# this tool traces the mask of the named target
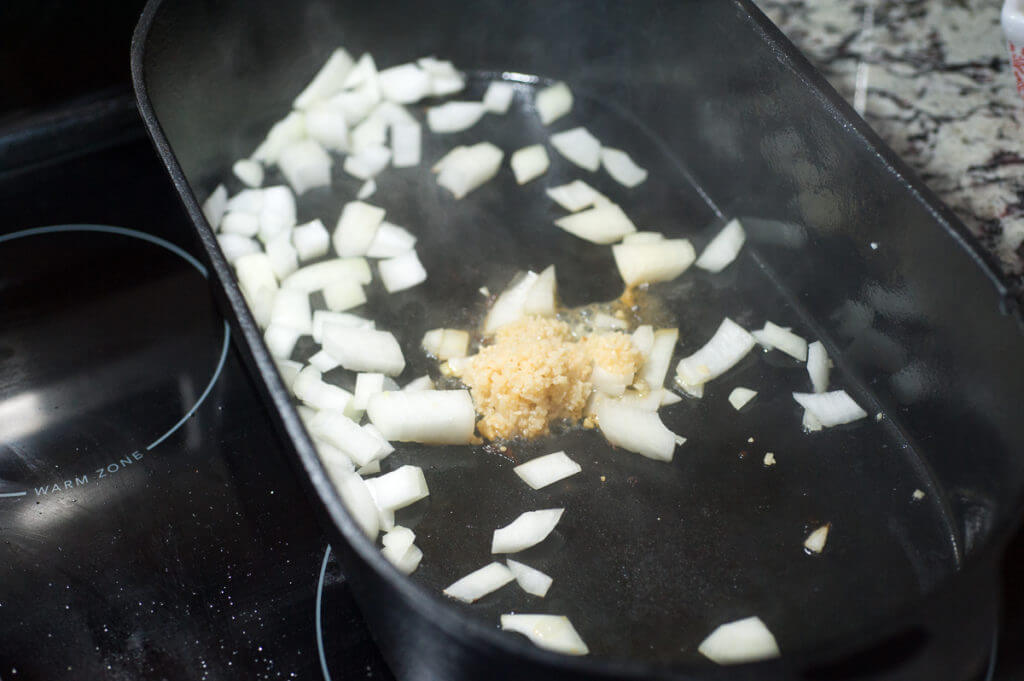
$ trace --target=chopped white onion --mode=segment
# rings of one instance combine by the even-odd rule
[[[262,189],[262,199],[260,211],[260,238],[265,244],[283,232],[291,230],[296,224],[296,203],[294,195],[289,187],[282,185],[278,185]]]
[[[377,185],[374,179],[371,177],[370,179],[366,180],[357,193],[357,199],[363,200],[373,195],[377,189]]]
[[[270,317],[270,324],[288,327],[295,329],[301,334],[310,334],[312,330],[312,315],[308,295],[303,291],[287,289],[281,289],[275,298]]]
[[[391,128],[392,164],[397,168],[413,167],[419,165],[421,161],[421,126],[415,122],[402,124],[393,124]]]
[[[556,311],[556,292],[557,286],[555,266],[551,264],[539,274],[533,284],[528,290],[522,306],[523,315],[554,316]]]
[[[513,468],[516,474],[533,489],[540,489],[580,472],[582,469],[580,465],[569,458],[564,451],[561,451],[535,458]]]
[[[344,108],[340,103],[335,101],[315,105],[306,112],[305,123],[308,136],[326,149],[341,152],[348,152],[350,145],[348,122]]]
[[[304,138],[306,134],[304,116],[301,112],[292,111],[285,118],[273,125],[264,140],[253,153],[252,158],[268,165],[272,165],[278,163],[281,152],[287,146]]]
[[[752,335],[729,318],[725,318],[711,339],[695,353],[681,360],[677,366],[676,379],[680,386],[692,394],[705,383],[723,374],[734,366],[749,353],[757,342]]]
[[[661,233],[649,231],[643,231],[627,235],[622,242],[624,244],[644,244],[657,243],[662,241],[664,237]]]
[[[548,170],[550,162],[545,147],[540,144],[534,144],[515,151],[510,158],[510,164],[518,184],[522,185],[538,177]]]
[[[270,314],[272,310],[274,298],[278,290],[277,280],[274,274],[272,263],[265,253],[259,252],[238,257],[234,263],[235,270],[239,286],[250,305],[254,317],[259,325],[264,328],[269,324]]]
[[[735,259],[742,247],[746,238],[745,232],[739,220],[733,219],[714,237],[701,254],[696,263],[697,267],[716,273],[721,271]]]
[[[550,142],[561,155],[574,164],[587,170],[593,172],[599,168],[601,160],[601,144],[585,127],[578,127],[567,131],[551,135]]]
[[[371,396],[384,391],[384,374],[380,373],[363,372],[357,374],[354,392],[353,408],[360,410],[365,410]]]
[[[292,232],[292,242],[300,260],[308,260],[326,255],[330,245],[330,236],[326,228],[319,218],[294,228]]]
[[[382,96],[391,101],[403,104],[411,104],[433,93],[430,75],[416,64],[407,63],[383,70],[378,73],[378,83]]]
[[[286,359],[276,359],[275,364],[281,377],[282,381],[287,389],[291,390],[292,385],[299,372],[302,368],[302,363]]]
[[[808,432],[816,432],[822,430],[823,426],[821,423],[809,410],[805,409],[802,418],[802,427]]]
[[[284,231],[268,241],[266,245],[266,254],[270,258],[275,274],[279,280],[283,280],[298,269],[298,254],[291,242],[291,235],[289,231]]]
[[[368,247],[366,255],[372,258],[387,258],[396,257],[414,249],[417,238],[405,229],[386,221],[381,221],[373,240]]]
[[[865,418],[868,414],[843,390],[821,393],[793,393],[794,399],[803,407],[824,427],[832,427]]]
[[[308,363],[322,374],[332,370],[340,366],[340,362],[324,350],[321,349],[309,358]]]
[[[502,614],[501,619],[501,625],[502,629],[522,634],[539,647],[569,655],[587,655],[589,650],[566,616],[539,614]]]
[[[362,287],[358,282],[350,279],[342,279],[331,283],[324,287],[322,292],[327,309],[333,312],[341,312],[366,303],[367,299]]]
[[[250,159],[242,159],[235,162],[232,167],[233,174],[244,184],[249,187],[258,187],[262,184],[264,176],[263,166],[258,162]]]
[[[806,539],[803,544],[806,551],[813,554],[818,554],[822,553],[825,547],[830,529],[830,523],[815,529]]]
[[[502,81],[492,81],[485,92],[483,99],[483,105],[487,112],[498,114],[506,114],[513,100],[515,92],[514,86],[510,83]]]
[[[367,414],[372,422],[389,441],[420,442],[431,444],[469,444],[473,439],[476,417],[473,403],[468,391],[464,390],[443,391],[424,389],[420,390],[388,391],[371,395],[367,405]]]
[[[450,95],[461,91],[465,85],[465,80],[462,74],[456,70],[453,64],[449,61],[438,60],[432,57],[425,57],[416,61],[429,75],[431,80],[431,94],[438,97]]]
[[[427,125],[434,133],[451,133],[466,130],[478,122],[486,111],[483,104],[479,102],[461,101],[453,101],[427,109]]]
[[[653,347],[654,339],[654,328],[650,325],[641,325],[635,330],[631,336],[631,341],[634,346],[641,354],[645,361],[649,355]]]
[[[224,215],[227,207],[227,191],[223,184],[219,184],[203,203],[202,207],[202,211],[211,229],[217,230]]]
[[[350,258],[338,258],[306,266],[298,270],[282,282],[282,288],[300,290],[309,293],[322,289],[331,283],[340,279],[352,279],[364,285],[369,284],[372,277],[367,261],[360,256]]]
[[[395,448],[383,435],[378,428],[371,423],[366,423],[361,426],[362,430],[377,439],[381,446],[381,452],[378,460],[385,458],[394,452]],[[379,466],[375,473],[380,473]],[[386,380],[393,383],[388,377]],[[372,467],[372,463],[367,465]],[[363,410],[357,410],[361,412]]]
[[[670,365],[679,334],[678,329],[660,329],[654,333],[651,350],[640,372],[642,378],[652,390],[663,386],[666,374]]]
[[[427,279],[427,273],[414,249],[398,256],[379,261],[378,267],[382,283],[389,293],[393,293],[411,288],[418,285]]]
[[[493,562],[461,578],[443,590],[445,595],[467,603],[471,603],[515,580],[513,573],[506,566],[497,562]]]
[[[327,104],[331,107],[342,112],[348,126],[354,126],[367,118],[381,100],[375,82],[362,85],[355,89],[342,92],[331,98]]]
[[[671,391],[666,389],[662,389],[661,394],[661,406],[670,406],[678,403],[682,401],[682,398],[678,395]]]
[[[739,410],[751,401],[758,394],[757,391],[743,387],[735,387],[730,393],[728,397],[729,402],[735,410]]]
[[[726,665],[743,663],[778,657],[780,652],[776,639],[759,617],[753,616],[718,626],[698,647],[699,652],[717,664]]]
[[[405,465],[386,474],[366,480],[372,494],[379,508],[389,511],[395,511],[410,505],[430,495],[421,467]]]
[[[345,415],[342,411],[333,409],[321,409],[313,419],[310,428],[314,435],[343,452],[358,466],[364,466],[380,456],[383,450],[380,440],[364,430],[354,421]]]
[[[506,564],[514,576],[516,581],[521,588],[529,594],[538,596],[544,598],[554,580],[551,577],[541,571],[511,559],[507,559]]]
[[[628,329],[628,325],[624,320],[603,312],[597,312],[591,317],[590,324],[595,330],[624,330]]]
[[[357,88],[364,85],[372,85],[375,90],[378,86],[377,81],[378,73],[377,68],[372,56],[368,53],[363,53],[353,68],[349,72],[346,77],[343,86],[344,89],[350,89]]]
[[[234,210],[230,210],[223,217],[219,226],[221,234],[232,234],[247,237],[252,237],[257,235],[259,231],[259,216],[256,214]]]
[[[344,257],[364,255],[375,237],[377,229],[383,220],[385,213],[384,209],[359,201],[346,203],[340,216],[332,238],[335,250],[339,256]]]
[[[384,147],[386,141],[388,125],[386,120],[382,117],[375,117],[371,115],[352,129],[350,140],[352,154],[358,154],[370,148]]]
[[[420,548],[414,545],[408,549],[395,565],[398,570],[404,574],[408,575],[415,571],[421,561],[423,554]]]
[[[460,199],[495,176],[500,168],[504,154],[499,148],[487,142],[483,142],[469,147],[458,147],[442,159],[435,167],[439,174],[437,180],[438,184],[452,192],[456,199]]]
[[[537,282],[539,277],[536,273],[528,272],[514,278],[507,288],[498,296],[487,315],[484,325],[484,334],[493,334],[500,327],[518,320],[525,316],[524,307],[532,289]]]
[[[568,86],[563,81],[538,91],[535,98],[535,105],[542,124],[546,126],[570,112],[573,104],[573,96]]]
[[[301,370],[292,385],[293,392],[298,399],[314,409],[342,413],[349,407],[352,397],[351,393],[337,386],[324,382],[319,371],[315,367],[307,366]]]
[[[590,381],[595,389],[602,393],[613,397],[622,395],[627,387],[633,380],[633,375],[613,373],[600,366],[595,366],[591,374]]]
[[[221,234],[217,236],[218,243],[228,263],[233,264],[238,258],[242,256],[260,252],[262,249],[258,242],[252,239],[236,234]]]
[[[799,361],[807,361],[807,343],[805,339],[780,326],[768,321],[763,329],[751,332],[755,339],[765,347],[777,349]]]
[[[255,214],[259,214],[262,208],[263,204],[265,190],[257,188],[250,188],[242,190],[227,200],[225,206],[226,211],[237,211]]]
[[[415,540],[415,535],[413,531],[406,527],[397,525],[381,538],[384,549],[389,549],[395,557],[399,557],[413,545]],[[388,551],[381,551],[386,554]]]
[[[564,509],[559,508],[525,512],[508,525],[493,532],[491,553],[517,553],[533,546],[541,542],[552,532],[562,516]]]
[[[610,244],[618,241],[628,234],[636,231],[635,226],[618,205],[610,203],[597,205],[592,208],[563,217],[555,221],[556,225],[578,237],[597,244]]]
[[[648,176],[648,171],[638,166],[625,151],[604,146],[601,150],[601,161],[605,169],[611,177],[624,186],[632,188],[644,182]]]
[[[376,176],[387,167],[391,160],[391,151],[388,147],[381,145],[373,145],[362,149],[358,152],[347,156],[343,165],[344,171],[358,179],[367,180]]]
[[[576,180],[567,184],[547,189],[546,193],[564,208],[572,212],[576,212],[599,203],[611,203],[606,197],[581,180]]]
[[[353,66],[353,61],[350,55],[342,48],[336,48],[325,63],[306,87],[295,99],[293,103],[294,108],[301,110],[307,109],[312,105],[328,98],[341,90]]]
[[[467,356],[470,334],[464,330],[440,328],[427,331],[424,335],[421,345],[427,353],[441,360],[463,357]]]
[[[339,313],[322,310],[313,311],[312,326],[312,334],[314,341],[318,344],[323,344],[323,328],[329,323],[358,328],[371,329],[375,328],[375,323],[371,320],[353,314],[345,313]]]
[[[815,393],[822,393],[827,390],[829,381],[830,365],[830,361],[824,346],[820,341],[816,341],[809,344],[807,350],[807,369]]]
[[[627,286],[673,280],[687,270],[693,263],[696,257],[695,249],[687,239],[666,239],[653,243],[645,243],[617,244],[612,248],[615,261],[620,274]]]
[[[276,359],[285,360],[289,359],[301,334],[292,327],[282,326],[271,323],[264,333],[264,341],[272,357]]]
[[[303,194],[309,189],[330,186],[332,161],[329,155],[320,144],[310,138],[291,143],[282,149],[278,161],[278,165],[289,184],[294,190],[296,194]]]
[[[602,400],[596,404],[595,412],[601,432],[611,444],[656,460],[671,461],[676,447],[676,435],[665,426],[656,412],[649,411],[615,400]]]
[[[411,381],[402,389],[403,391],[414,392],[430,390],[434,390],[434,383],[428,374]]]
[[[360,372],[375,372],[393,376],[400,374],[406,365],[400,346],[394,336],[389,332],[372,329],[356,328],[329,322],[324,325],[322,333],[323,347],[328,353],[338,359],[345,369]]]
[[[335,471],[328,467],[328,473],[346,506],[355,521],[373,541],[379,533],[379,514],[365,481],[359,475],[354,472]]]

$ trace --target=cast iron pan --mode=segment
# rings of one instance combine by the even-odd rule
[[[151,1],[133,43],[133,72],[142,115],[191,215],[259,388],[321,503],[346,573],[384,654],[399,678],[892,678],[967,679],[984,671],[996,615],[995,564],[1021,509],[1023,432],[1015,405],[1024,386],[1024,354],[1016,320],[1002,312],[1012,300],[991,267],[965,240],[963,228],[901,165],[757,10],[746,2],[342,3]],[[692,239],[699,250],[729,216],[742,216],[751,238],[738,261],[719,276],[691,271],[675,283],[651,287],[667,323],[681,327],[680,357],[708,339],[724,314],[753,329],[769,319],[824,341],[836,363],[833,381],[880,418],[807,436],[789,392],[808,388],[804,366],[779,354],[754,353],[698,400],[662,411],[668,427],[691,438],[669,466],[612,449],[594,432],[569,431],[501,453],[492,449],[404,446],[385,461],[385,469],[409,463],[424,467],[432,495],[397,518],[414,529],[426,557],[411,582],[396,573],[357,529],[325,475],[198,204],[257,143],[335,46],[372,53],[383,67],[433,53],[472,73],[465,98],[477,99],[493,77],[517,83],[516,111],[445,138],[425,135],[424,167],[384,172],[375,197],[392,221],[416,231],[429,282],[395,296],[369,289],[373,318],[402,339],[409,365],[399,382],[436,370],[414,347],[427,328],[475,325],[485,308],[478,287],[499,291],[517,270],[557,264],[561,299],[569,306],[616,297],[622,289],[607,247],[592,246],[552,227],[556,212],[542,190],[582,174],[557,156],[544,179],[518,188],[509,170],[459,203],[429,180],[425,168],[455,144],[488,140],[509,151],[544,139],[546,133],[529,110],[532,88],[564,77],[578,96],[572,116],[554,129],[584,124],[608,145],[625,148],[652,172],[642,188],[626,192],[601,174],[584,178],[616,199],[637,224]],[[568,509],[554,536],[522,557],[555,577],[555,587],[543,602],[508,588],[469,607],[444,601],[439,589],[487,562],[490,532],[527,510],[556,506]],[[754,614],[768,622],[785,654],[779,661],[716,669],[696,654],[696,646],[717,624]],[[568,614],[592,649],[592,658],[573,659],[538,650],[519,637],[495,631],[499,613],[512,611]],[[510,470],[516,461],[563,448],[583,463],[584,473],[537,493],[524,488]],[[336,167],[335,184],[299,200],[299,221],[320,217],[330,225],[360,184]],[[818,558],[801,554],[805,534],[825,521],[833,524],[828,549]],[[737,384],[761,390],[756,405],[736,415],[724,400]],[[768,450],[780,461],[769,470],[760,461]]]

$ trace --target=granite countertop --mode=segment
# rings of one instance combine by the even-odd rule
[[[987,248],[1002,262],[1009,279],[1024,287],[1024,104],[1017,93],[999,21],[1000,3],[996,0],[754,0],[868,122],[960,218]]]

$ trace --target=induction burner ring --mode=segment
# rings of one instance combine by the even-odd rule
[[[82,250],[66,248],[50,257],[50,252],[43,248],[44,267],[39,269],[43,275],[39,279],[47,281],[54,291],[69,299],[78,294],[78,289],[93,284],[92,298],[84,298],[88,305],[101,306],[106,303],[97,292],[120,296],[127,302],[124,313],[128,328],[135,328],[136,323],[143,331],[142,340],[133,338],[124,340],[117,338],[106,346],[100,343],[97,347],[107,352],[97,359],[97,363],[106,362],[108,366],[119,360],[115,351],[120,348],[118,340],[124,344],[137,343],[128,347],[136,352],[143,343],[155,344],[155,348],[146,348],[146,356],[129,358],[125,364],[118,366],[119,375],[135,378],[139,367],[130,363],[133,359],[137,364],[147,362],[152,366],[155,360],[168,359],[165,355],[155,354],[162,351],[166,353],[169,347],[178,353],[177,361],[182,356],[191,356],[198,353],[182,353],[180,349],[168,343],[163,328],[156,328],[164,319],[160,315],[178,322],[185,320],[185,340],[191,340],[193,336],[208,333],[205,328],[198,328],[201,323],[212,329],[219,325],[222,329],[222,336],[214,370],[203,389],[171,427],[143,447],[136,448],[124,457],[114,456],[109,464],[103,463],[99,469],[82,474],[70,474],[62,470],[57,484],[51,481],[36,489],[36,497],[50,492],[59,493],[68,489],[67,481],[73,480],[76,487],[80,481],[91,482],[88,474],[98,474],[99,479],[142,459],[144,453],[152,450],[180,429],[208,397],[223,369],[230,343],[230,330],[226,320],[215,326],[216,314],[212,307],[199,309],[198,313],[190,317],[182,315],[176,304],[173,310],[165,310],[144,314],[150,293],[148,288],[133,289],[132,285],[138,285],[140,273],[152,265],[157,271],[156,287],[154,291],[173,296],[173,303],[177,303],[182,295],[196,293],[195,280],[182,279],[180,269],[164,257],[141,258],[137,261],[125,260],[116,261],[116,267],[110,268],[92,267],[99,258],[120,256],[130,258],[135,254],[118,252],[119,244],[114,244],[115,249],[99,249],[94,253],[86,249],[84,258],[80,256]],[[184,261],[205,279],[209,279],[206,268],[193,256],[174,244],[161,238],[135,230],[111,226],[83,224],[70,224],[26,229],[0,236],[0,245],[31,237],[73,233],[93,233],[126,237],[155,245]],[[51,338],[58,335],[57,341],[73,346],[78,346],[80,339],[73,334],[59,333],[65,330],[58,328],[48,328],[42,333],[36,328],[28,326],[31,341],[40,336]],[[29,264],[21,263],[22,271],[14,273],[10,286],[17,294],[19,285],[24,288],[29,281],[25,273],[35,273],[39,260],[34,251],[29,250],[19,255],[31,254],[33,261]],[[193,374],[204,370],[190,366],[188,374],[178,378],[187,381],[188,390],[181,389],[175,396],[179,398],[181,406],[188,404],[185,395],[193,394]],[[31,413],[35,386],[30,384],[21,392],[15,394],[11,401],[28,399],[24,412]],[[80,309],[72,307],[69,314],[78,315],[79,330],[89,328],[89,324],[80,320],[96,310],[84,309],[87,305],[82,305]],[[90,372],[82,372],[81,375],[75,375],[70,378],[78,381],[78,389],[94,380],[101,382],[103,377],[98,378]],[[28,496],[31,489],[0,492],[0,498],[18,499]],[[84,445],[96,445],[100,440],[92,432],[80,436],[85,438]],[[140,391],[160,388],[164,393],[168,392],[164,385],[147,383],[139,387]],[[39,316],[45,315],[53,304],[41,295],[41,304],[45,306]],[[114,302],[108,307],[99,309],[109,317],[113,316],[111,310],[119,310]],[[30,370],[47,371],[47,366],[35,366],[21,358]],[[44,353],[33,359],[42,359],[41,365],[49,364],[49,357]],[[80,281],[74,281],[74,276],[82,276],[83,272],[89,274]],[[143,438],[145,434],[137,433],[132,435],[131,439]],[[3,353],[5,349],[0,343],[0,359],[4,359]],[[103,338],[103,331],[94,331],[94,335]],[[81,271],[68,267],[68,263],[78,266]],[[73,399],[68,398],[72,411],[75,407]],[[50,325],[55,326],[64,318],[60,317]],[[17,444],[8,443],[13,449],[17,452]],[[6,357],[16,356],[16,352],[12,350]],[[17,435],[8,439],[17,442]],[[120,398],[131,402],[130,396]],[[79,264],[79,260],[86,260],[86,264]],[[165,302],[155,298],[154,303]],[[111,429],[111,424],[107,423],[104,427]],[[141,321],[137,318],[133,314],[142,316]],[[49,319],[39,324],[51,323]],[[59,368],[51,372],[59,374]],[[61,403],[52,409],[60,409]],[[65,313],[63,309],[59,309],[59,314]],[[148,308],[157,307],[149,303]],[[62,256],[68,262],[61,262]],[[15,319],[15,325],[21,320]],[[18,279],[20,273],[23,279]],[[22,344],[27,342],[22,338]],[[146,324],[155,326],[150,328]],[[151,254],[138,254],[146,256]]]

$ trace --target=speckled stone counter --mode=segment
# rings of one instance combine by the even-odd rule
[[[756,0],[760,8],[771,18],[889,144],[955,212],[987,248],[998,256],[1011,278],[1024,285],[1024,105],[1017,93],[999,22],[1000,4],[997,0]]]

